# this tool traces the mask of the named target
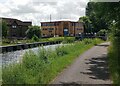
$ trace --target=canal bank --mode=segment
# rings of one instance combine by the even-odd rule
[[[22,50],[26,49],[33,48],[41,46],[51,45],[55,44],[59,44],[63,41],[51,41],[49,42],[40,42],[30,43],[20,44],[7,46],[0,46],[0,50],[2,50],[0,53],[12,52],[13,51]]]
[[[19,63],[22,59],[23,56],[26,52],[33,51],[36,53],[41,49],[43,49],[41,48],[48,50],[46,49],[50,49],[55,50],[55,48],[60,46],[67,45],[65,44],[53,44],[55,45],[51,45],[41,46],[37,47],[28,49],[20,50],[8,52],[1,54],[0,54],[2,57],[1,61],[3,66],[8,65],[12,63]]]

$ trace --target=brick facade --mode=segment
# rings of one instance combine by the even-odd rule
[[[41,31],[42,33],[42,37],[47,37],[62,36],[78,36],[79,34],[84,32],[83,22],[82,24],[82,22],[78,22],[66,21],[56,21],[54,22],[41,22],[41,27],[42,31]]]

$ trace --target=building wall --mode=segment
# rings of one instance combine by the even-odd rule
[[[42,31],[42,36],[45,37],[51,37],[55,35],[55,36],[59,35],[57,36],[65,36],[65,32],[64,29],[68,29],[68,36],[77,36],[79,34],[84,32],[83,24],[81,22],[77,22],[65,21],[57,21],[55,22],[42,22],[41,25],[42,30],[41,33]],[[49,28],[53,28],[50,32]],[[50,26],[50,24],[51,23],[54,25]],[[48,25],[45,25],[46,24]]]
[[[28,30],[28,26],[31,26],[32,24],[32,22],[23,22],[19,20],[10,18],[2,18],[2,21],[5,21],[7,23],[8,29],[8,36],[6,37],[11,38],[23,38],[27,35],[24,33]]]

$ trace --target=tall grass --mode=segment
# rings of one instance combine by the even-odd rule
[[[45,42],[58,41],[62,41],[64,43],[70,43],[75,41],[75,37],[59,37],[45,38],[38,38],[35,36],[31,39],[20,40],[14,39],[15,40],[7,39],[3,39],[2,41],[2,45],[5,45],[3,46],[8,45],[14,45],[20,43],[18,44],[23,43],[28,43],[41,42]]]
[[[120,86],[120,42],[116,41],[113,41],[110,47],[109,46],[109,51],[108,55],[109,59],[109,66],[112,79],[114,84],[118,84]]]
[[[25,55],[24,55],[21,63],[8,66],[3,68],[3,84],[48,84],[51,80],[55,78],[59,72],[60,72],[65,68],[72,63],[75,58],[76,58],[81,54],[93,46],[94,44],[99,43],[102,41],[99,39],[93,39],[87,40],[91,41],[88,45],[88,43],[86,44],[87,39],[86,39],[81,42],[78,42],[70,44],[64,46],[64,45],[60,47],[60,46],[53,50],[49,48],[49,49],[40,48],[40,50],[36,53],[35,53],[32,51],[26,52]]]
[[[120,29],[119,25],[116,24],[118,23],[114,24],[111,26],[111,32],[109,38],[110,36],[111,46],[109,48],[109,53],[108,54],[109,60],[109,64],[111,76],[113,80],[114,85],[115,84],[119,84],[117,85],[120,86]]]

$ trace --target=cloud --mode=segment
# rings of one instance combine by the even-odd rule
[[[52,17],[52,20],[69,19],[70,20],[76,21],[78,20],[80,16],[84,16],[85,14],[85,8],[88,1],[87,0],[81,1],[83,0],[51,0],[53,1],[49,0],[39,0],[41,1],[37,0],[7,0],[6,2],[4,1],[5,2],[0,2],[0,16],[3,17],[10,17],[19,19],[24,21],[27,20],[27,21],[29,20],[33,22],[33,24],[38,25],[40,25],[40,22],[43,21],[49,21],[50,19],[50,13]]]

